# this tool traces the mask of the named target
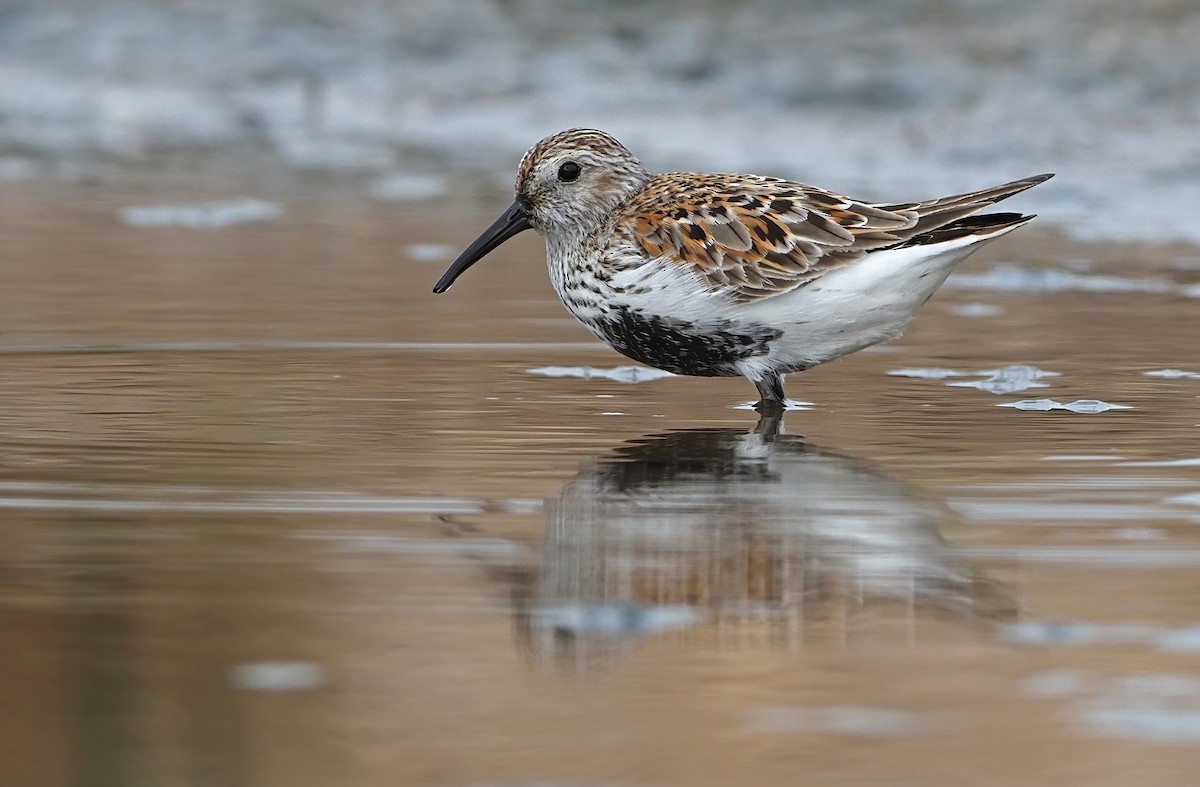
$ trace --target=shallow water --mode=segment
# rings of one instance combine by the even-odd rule
[[[378,202],[358,180],[208,174],[190,171],[80,185],[0,184],[5,226],[0,242],[0,692],[0,770],[12,785],[272,785],[1189,784],[1200,771],[1200,392],[1195,271],[1177,267],[1178,249],[1078,247],[1031,228],[976,255],[900,341],[788,380],[788,394],[811,405],[772,425],[736,408],[754,393],[748,383],[609,373],[630,363],[589,339],[552,298],[535,236],[520,237],[440,297],[428,292],[446,262],[430,249],[461,247],[504,199],[468,182],[435,202]],[[283,212],[227,226],[130,226],[121,209],[230,201],[247,194]],[[1034,399],[1123,405],[1100,413],[1002,406]],[[1153,280],[1163,286],[1112,287],[1112,280]],[[1106,285],[1046,286],[1091,276]]]

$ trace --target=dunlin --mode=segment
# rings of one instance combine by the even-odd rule
[[[514,203],[455,260],[433,289],[443,293],[464,271],[512,236],[532,227],[545,237],[552,285],[570,312],[613,348],[632,359],[677,374],[700,376],[744,376],[757,386],[762,412],[784,406],[783,377],[896,337],[960,262],[984,244],[1032,220],[1033,216],[1009,212],[974,215],[983,208],[1047,180],[1048,173],[977,191],[921,202],[881,203],[860,201],[795,181],[753,175],[680,173],[652,175],[615,137],[594,129],[570,129],[542,139],[524,155],[517,172]]]

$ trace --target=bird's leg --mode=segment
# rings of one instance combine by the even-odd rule
[[[759,379],[753,381],[760,396],[760,401],[755,404],[755,409],[761,414],[783,412],[786,399],[782,385],[782,378],[779,374],[772,372],[767,372]]]

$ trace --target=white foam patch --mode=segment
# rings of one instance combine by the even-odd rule
[[[1160,529],[1145,527],[1130,527],[1117,529],[1106,535],[1112,539],[1126,541],[1163,541],[1166,537],[1166,533]]]
[[[1044,411],[1063,410],[1076,413],[1093,414],[1114,410],[1122,410],[1133,409],[1131,406],[1104,402],[1099,400],[1077,400],[1073,402],[1063,403],[1050,399],[1031,399],[1014,402],[997,404],[998,407],[1012,408],[1025,411]]]
[[[951,308],[951,312],[957,316],[974,319],[979,319],[997,316],[1004,313],[1004,309],[996,305],[976,302],[958,305]]]
[[[949,378],[967,376],[968,373],[950,369],[936,368],[917,368],[893,370],[888,372],[888,375],[893,376],[923,379],[930,379],[937,380]]]
[[[1075,621],[1027,621],[999,626],[996,630],[997,637],[1004,641],[1022,644],[1052,647],[1065,646],[1135,644],[1143,645],[1149,643],[1163,629],[1147,624],[1097,624]]]
[[[1148,624],[1099,624],[1080,621],[1026,621],[1001,626],[995,631],[1000,640],[1022,644],[1052,647],[1063,646],[1137,645],[1167,652],[1200,654],[1200,626],[1170,628]]]
[[[1153,674],[1108,678],[1082,670],[1060,669],[1040,672],[1026,678],[1019,683],[1022,694],[1033,699],[1064,699],[1069,701],[1068,710],[1086,734],[1108,738],[1119,738],[1160,745],[1194,744],[1200,740],[1200,679],[1192,675]]]
[[[182,227],[193,229],[218,229],[245,223],[267,221],[279,218],[285,212],[280,204],[251,198],[238,198],[229,200],[184,204],[168,204],[126,207],[119,211],[121,220],[132,227],[145,228]]]
[[[277,693],[318,689],[327,682],[325,671],[320,665],[311,662],[293,661],[270,661],[243,664],[234,667],[231,673],[231,682],[235,689]]]
[[[402,201],[431,199],[442,196],[446,192],[447,183],[444,177],[436,175],[398,174],[379,178],[372,183],[369,189],[371,196],[380,199]]]
[[[1191,653],[1200,654],[1200,627],[1192,627],[1171,630],[1164,632],[1156,637],[1155,643],[1159,649],[1170,652]]]
[[[1159,370],[1149,371],[1143,372],[1144,376],[1168,379],[1181,379],[1200,380],[1200,372],[1187,371],[1176,369],[1163,369]]]
[[[947,385],[958,387],[970,387],[994,394],[1007,394],[1034,388],[1048,387],[1046,383],[1039,382],[1043,378],[1060,376],[1059,373],[1043,370],[1036,367],[1024,365],[1011,365],[1001,368],[980,373],[988,375],[985,379],[974,381],[954,382]]]
[[[1162,745],[1194,745],[1200,742],[1200,678],[1190,675],[1138,675],[1113,680],[1092,696],[1076,703],[1073,709],[1075,717],[1094,736],[1127,739]]]
[[[556,378],[606,379],[618,382],[631,384],[651,381],[675,376],[668,372],[648,367],[630,366],[624,366],[607,369],[584,367],[549,366],[525,370],[531,374]]]
[[[404,246],[404,252],[407,257],[418,262],[439,262],[449,260],[454,256],[456,249],[446,244],[432,243],[415,243]]]
[[[541,622],[554,630],[577,634],[626,637],[639,637],[671,630],[677,630],[697,625],[705,619],[704,612],[693,607],[677,605],[652,606],[628,604],[588,604],[578,603],[542,608],[537,613]]]
[[[978,289],[1011,292],[1046,293],[1070,291],[1078,291],[1096,293],[1165,293],[1176,289],[1174,284],[1164,279],[1081,274],[1066,270],[1050,269],[1028,269],[1015,266],[998,266],[983,274],[957,274],[948,279],[945,286],[966,289]]]
[[[1200,506],[1200,492],[1197,492],[1168,498],[1166,502],[1174,504]]]

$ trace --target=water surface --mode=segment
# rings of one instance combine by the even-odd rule
[[[1173,265],[1177,249],[1078,246],[1031,228],[976,255],[900,341],[788,380],[789,394],[812,404],[775,425],[737,408],[754,392],[745,381],[571,374],[570,369],[612,370],[629,362],[590,340],[553,299],[533,234],[516,239],[439,298],[428,293],[445,263],[437,256],[470,240],[504,198],[467,181],[443,198],[395,205],[353,179],[247,178],[190,172],[81,185],[4,184],[0,269],[0,696],[1,765],[13,785],[396,785],[1187,784],[1200,772],[1200,536],[1200,388],[1194,272]],[[121,208],[225,200],[244,194],[281,206],[281,216],[217,228],[130,226]],[[1129,408],[1095,413],[998,407],[1031,399],[1096,400]],[[1107,285],[1058,286],[1013,270],[1106,278]],[[1163,286],[1111,286],[1151,278]]]

